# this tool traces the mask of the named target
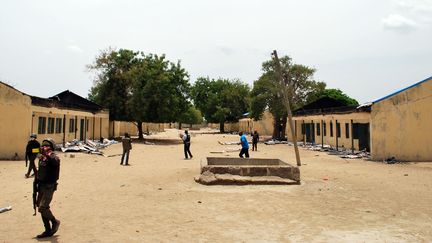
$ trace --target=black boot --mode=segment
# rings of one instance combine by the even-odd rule
[[[51,220],[52,224],[52,228],[51,232],[52,230],[52,235],[53,235],[57,232],[60,225],[60,221],[54,218],[54,219]]]
[[[36,236],[38,238],[42,238],[49,237],[53,235],[52,232],[50,222],[51,221],[47,218],[42,216],[42,220],[45,228],[45,231],[42,233]]]

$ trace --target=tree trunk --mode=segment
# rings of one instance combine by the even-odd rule
[[[285,140],[286,133],[287,117],[288,116],[284,116],[281,120],[281,125],[282,129],[281,134],[281,140]]]
[[[181,122],[177,123],[179,124],[179,128],[177,129],[181,130],[182,128],[182,123]]]
[[[220,133],[224,133],[225,132],[224,127],[224,121],[221,121],[220,124]]]
[[[278,120],[275,116],[273,123],[273,132],[272,139],[278,139],[279,129]]]
[[[138,130],[138,137],[140,140],[144,138],[143,137],[142,122],[140,121],[138,122],[136,122],[136,123]]]

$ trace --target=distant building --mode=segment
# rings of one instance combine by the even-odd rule
[[[298,141],[320,144],[326,144],[339,149],[352,149],[357,151],[362,150],[370,151],[373,160],[382,160],[394,157],[397,161],[432,161],[432,143],[430,139],[432,135],[432,131],[430,127],[432,123],[432,76],[409,87],[396,92],[376,101],[356,107],[346,106],[330,98],[323,98],[309,104],[293,112],[294,130]],[[273,129],[273,117],[270,112],[265,111],[262,119],[257,121],[247,118],[239,119],[239,131],[250,132],[255,130],[264,135],[272,135]],[[289,141],[293,140],[287,124],[286,131]]]
[[[76,139],[78,140],[107,138],[109,135],[109,111],[100,106],[68,90],[49,98],[41,98],[25,94],[0,81],[0,124],[0,159],[23,159],[26,145],[31,133],[37,133],[39,142],[46,138],[52,138],[59,144]]]

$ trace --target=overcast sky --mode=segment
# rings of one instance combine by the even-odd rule
[[[216,0],[121,0],[76,0],[70,1],[48,0],[2,0],[0,10],[0,80],[28,94],[43,97],[49,97],[68,89],[86,98],[93,83],[91,73],[86,72],[86,65],[92,63],[99,52],[109,47],[130,49],[147,53],[165,54],[170,61],[181,60],[182,66],[189,72],[192,83],[200,76],[237,78],[251,85],[260,76],[262,62],[270,59],[271,50],[277,49],[279,56],[289,55],[294,62],[316,68],[315,80],[326,82],[329,88],[338,88],[361,103],[375,100],[432,76],[432,0]]]

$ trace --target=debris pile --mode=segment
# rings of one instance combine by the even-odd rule
[[[314,144],[308,143],[303,147],[306,149],[314,151],[326,152],[330,155],[336,155],[342,158],[353,159],[359,158],[362,159],[369,159],[371,158],[370,153],[365,150],[352,152],[352,150],[350,149],[340,148],[336,149],[328,145]]]
[[[70,142],[66,142],[64,146],[60,146],[61,151],[64,152],[85,152],[90,154],[94,154],[103,155],[103,153],[99,150],[113,144],[119,143],[117,141],[113,140],[103,139],[101,143],[101,141],[91,140],[86,139],[85,142],[74,139]]]

